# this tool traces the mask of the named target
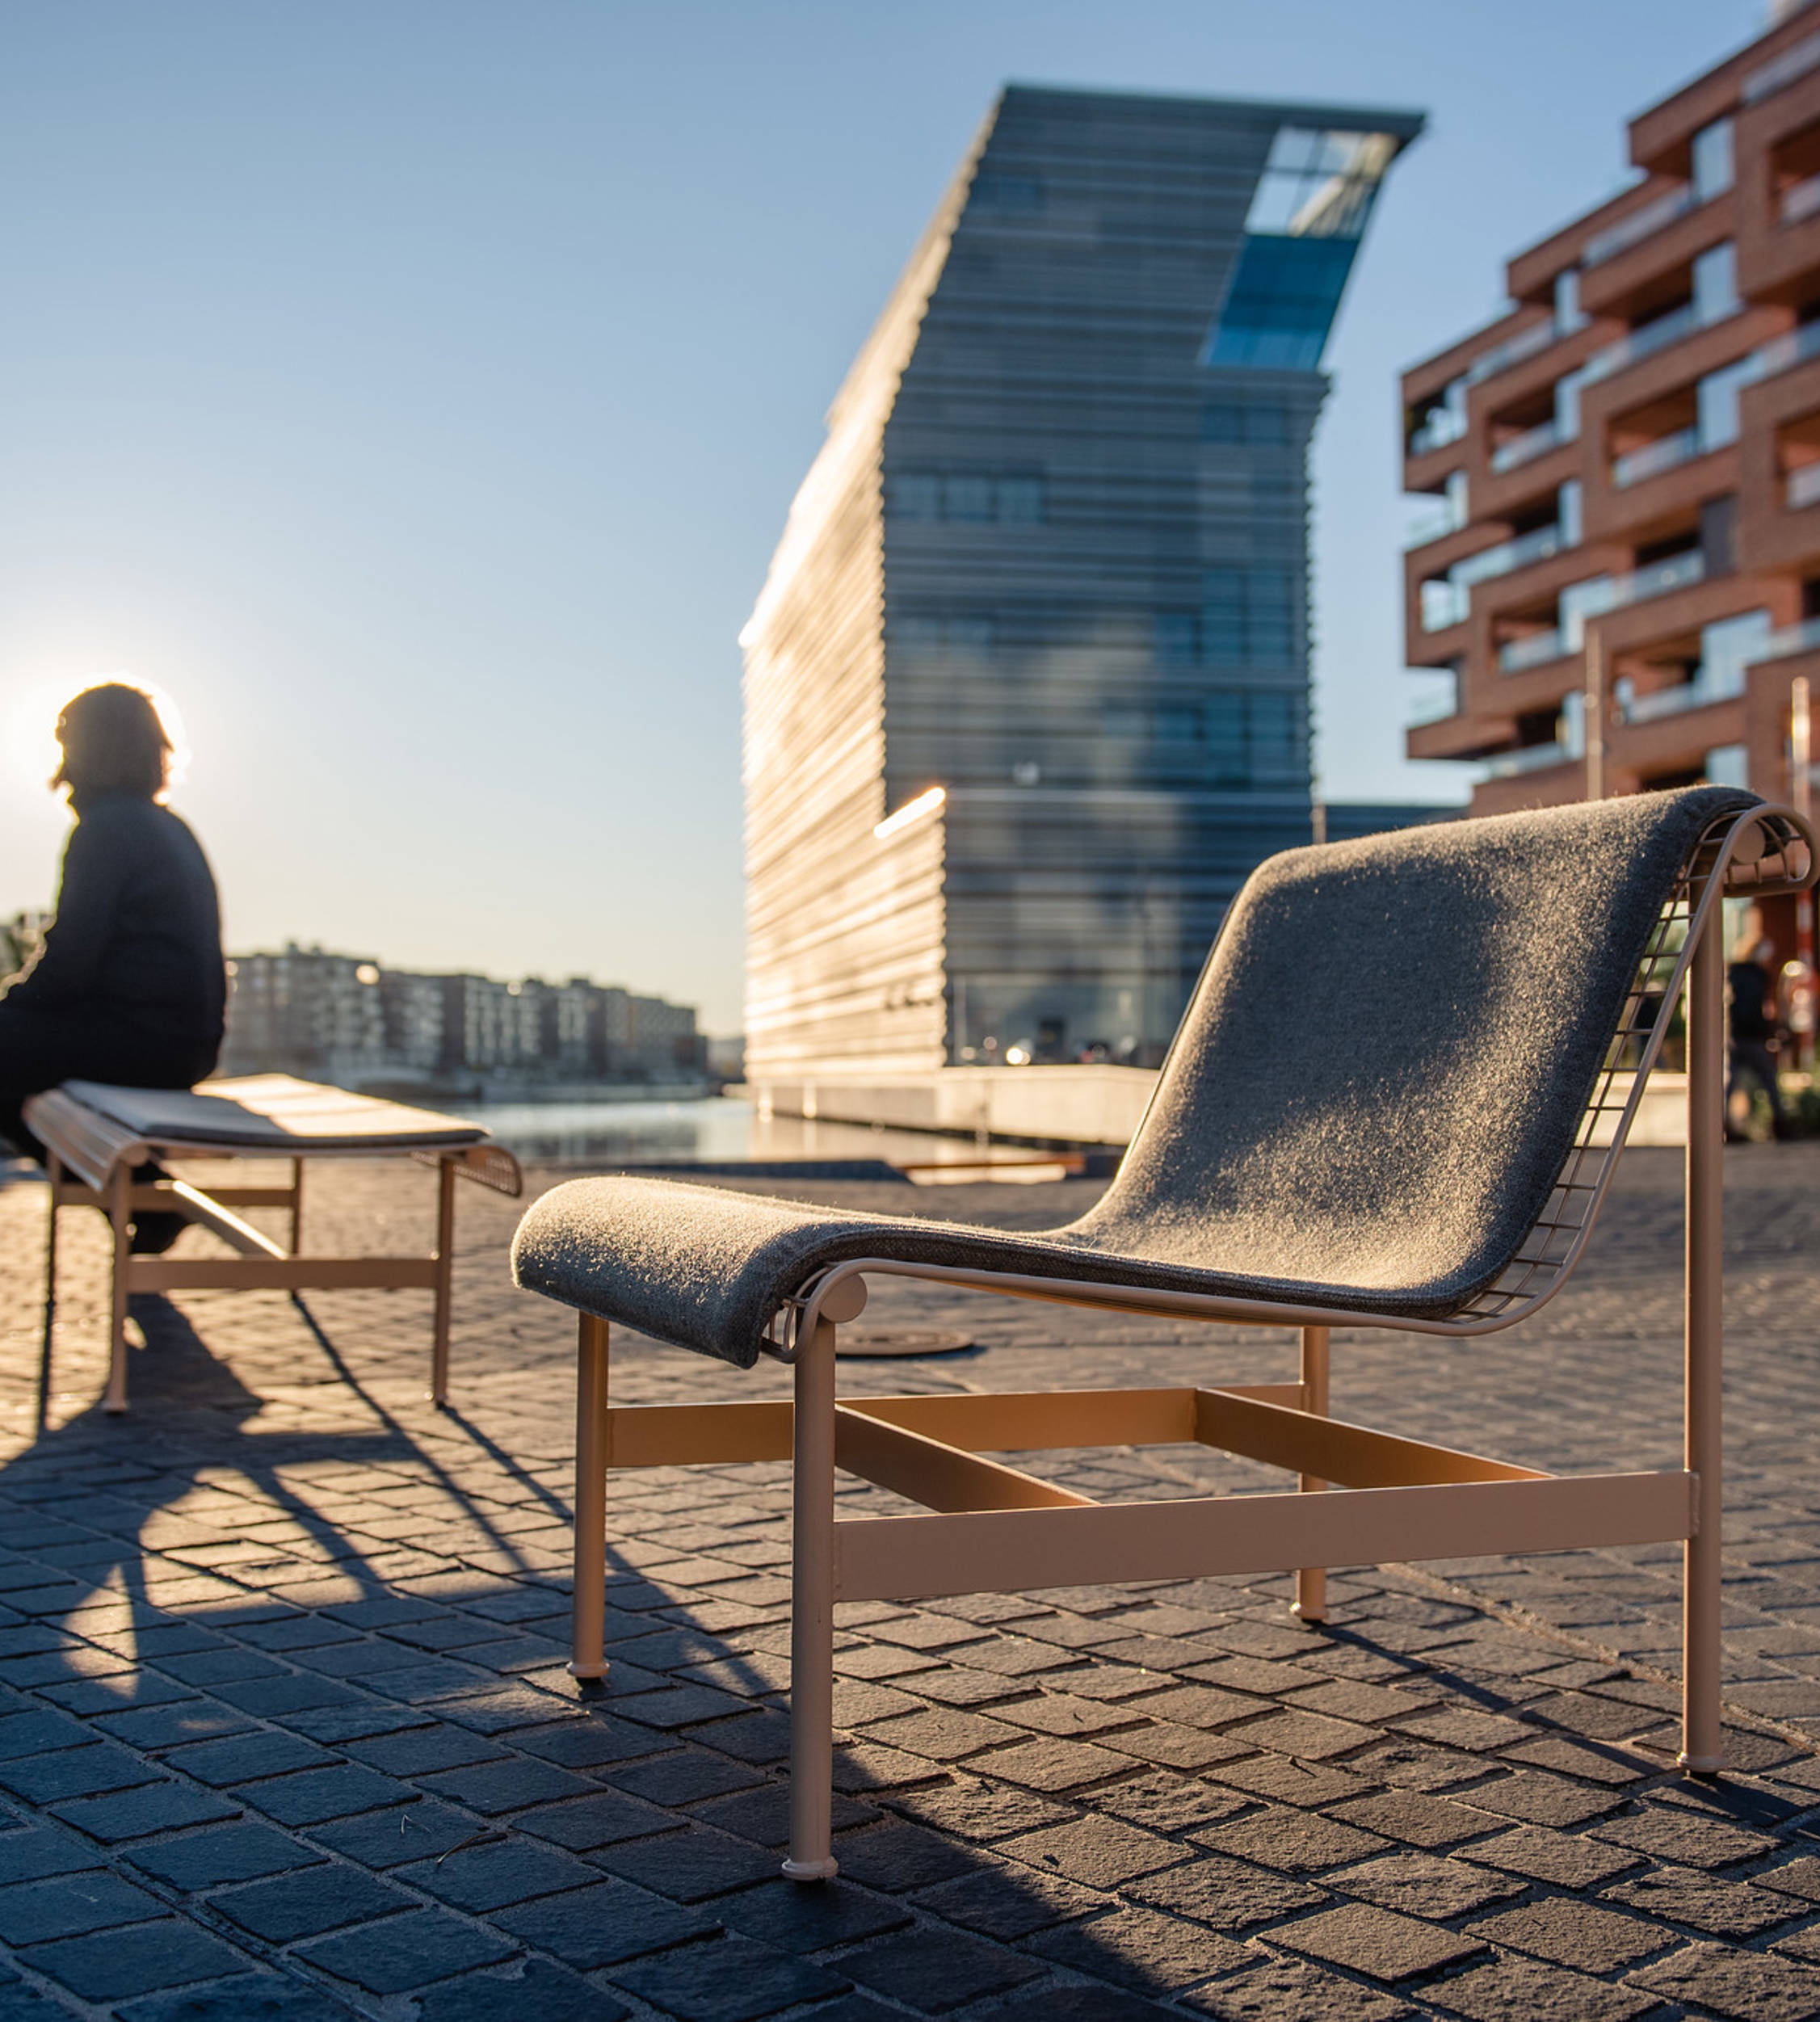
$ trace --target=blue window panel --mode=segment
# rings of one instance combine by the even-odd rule
[[[1225,302],[1204,355],[1204,363],[1302,370],[1316,369],[1348,276],[1357,243],[1352,238],[1278,236],[1251,233],[1244,241]]]

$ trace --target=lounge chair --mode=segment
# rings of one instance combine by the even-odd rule
[[[44,1325],[47,1353],[54,1327],[59,1211],[71,1204],[99,1207],[109,1217],[112,1247],[109,1372],[103,1410],[118,1415],[128,1410],[127,1301],[130,1293],[201,1289],[427,1288],[434,1293],[430,1397],[439,1406],[447,1402],[455,1179],[462,1176],[516,1198],[523,1188],[518,1161],[475,1124],[278,1074],[216,1080],[192,1091],[153,1090],[74,1081],[26,1101],[24,1120],[46,1148],[50,1197]],[[305,1161],[323,1157],[408,1157],[439,1169],[435,1246],[431,1255],[330,1257],[305,1254],[301,1243]],[[136,1181],[134,1169],[167,1156],[183,1162],[250,1158],[289,1161],[289,1185],[201,1188],[182,1180]],[[173,1257],[132,1255],[128,1244],[134,1215],[174,1212],[216,1235],[236,1255]],[[246,1207],[283,1209],[289,1214],[288,1250],[233,1212]]]
[[[1278,855],[1256,871],[1230,910],[1130,1150],[1105,1195],[1069,1227],[1032,1236],[855,1213],[635,1177],[574,1181],[544,1196],[523,1219],[513,1253],[518,1282],[580,1310],[573,1661],[578,1678],[602,1675],[607,1468],[794,1457],[791,1876],[807,1881],[835,1872],[830,1846],[833,1604],[1110,1581],[1297,1570],[1298,1612],[1322,1618],[1326,1566],[1685,1541],[1683,1766],[1719,1769],[1720,1244],[1724,1070],[1721,898],[1805,889],[1815,878],[1814,834],[1801,818],[1730,788],[1700,788],[1412,830]],[[1335,1421],[1328,1415],[1329,1330],[1336,1325],[1470,1338],[1514,1325],[1557,1293],[1579,1259],[1683,986],[1689,1062],[1684,1467],[1568,1478]],[[1301,1332],[1298,1384],[835,1399],[834,1332],[864,1308],[866,1281],[889,1276],[1139,1314],[1289,1325]],[[993,1452],[1198,1440],[1299,1474],[1291,1493],[1104,1505],[983,1457]],[[746,1368],[769,1356],[794,1365],[794,1401],[609,1407],[609,1322]],[[931,1513],[834,1520],[836,1468],[908,1496]]]

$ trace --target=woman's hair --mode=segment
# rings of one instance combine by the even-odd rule
[[[67,785],[79,794],[124,791],[154,799],[167,787],[171,742],[150,695],[122,683],[107,683],[83,691],[65,706],[57,721],[57,737],[64,756],[52,785]]]

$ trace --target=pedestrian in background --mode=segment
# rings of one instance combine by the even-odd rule
[[[1793,1134],[1782,1100],[1774,1049],[1780,1036],[1776,1022],[1776,985],[1773,944],[1758,932],[1755,921],[1751,930],[1755,937],[1743,945],[1727,969],[1730,1007],[1730,1074],[1728,1078],[1726,1134],[1728,1141],[1745,1141],[1746,1135],[1734,1121],[1734,1099],[1742,1092],[1749,1101],[1748,1083],[1761,1088],[1768,1101],[1775,1137],[1780,1141]]]

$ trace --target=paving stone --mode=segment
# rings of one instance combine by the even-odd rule
[[[1630,1975],[1629,1983],[1665,2001],[1679,2002],[1734,2022],[1806,2022],[1820,2011],[1820,1973],[1772,1955],[1699,1942]]]
[[[846,1959],[834,1969],[739,1936],[686,1946],[613,1969],[615,1983],[640,1996],[680,2022],[751,2022],[819,1996],[839,1992],[849,1985]]]
[[[1046,1739],[1022,1743],[994,1751],[973,1764],[975,1769],[993,1777],[1049,1793],[1090,1787],[1130,1769],[1131,1759],[1091,1743]]]
[[[170,1782],[146,1784],[104,1796],[80,1799],[55,1806],[54,1814],[91,1836],[110,1844],[237,1815],[241,1807],[228,1797]]]
[[[432,1794],[487,1816],[500,1815],[557,1799],[596,1793],[599,1788],[592,1780],[540,1759],[509,1755],[502,1760],[469,1764],[442,1772],[419,1776],[417,1781]]]
[[[1074,1815],[1066,1808],[1023,1790],[994,1789],[981,1784],[961,1781],[931,1789],[902,1794],[892,1799],[892,1809],[909,1818],[923,1822],[943,1835],[990,1843]]]
[[[906,1925],[910,1914],[899,1903],[839,1879],[813,1886],[778,1885],[775,1875],[759,1885],[717,1899],[709,1906],[727,1928],[784,1952],[806,1953],[864,1940]]]
[[[1381,1990],[1358,1984],[1301,1960],[1280,1958],[1192,1991],[1182,1997],[1183,2006],[1221,2022],[1394,2022],[1414,2012],[1406,2003]]]
[[[0,1887],[0,1940],[15,1946],[139,1923],[160,1915],[166,1906],[157,1898],[103,1869]]]
[[[1280,1806],[1272,1806],[1239,1818],[1194,1830],[1192,1836],[1201,1846],[1287,1873],[1300,1874],[1360,1860],[1389,1843],[1383,1837],[1322,1814]]]
[[[1461,1860],[1494,1867],[1566,1889],[1588,1890],[1637,1865],[1637,1857],[1590,1837],[1550,1831],[1527,1826],[1491,1838],[1477,1840],[1459,1850]]]
[[[1625,1905],[1644,1914],[1684,1925],[1717,1937],[1742,1942],[1808,1912],[1786,1895],[1739,1881],[1725,1881],[1699,1869],[1662,1867],[1606,1889],[1605,1900]]]
[[[267,1974],[249,1974],[214,1982],[209,1987],[152,1995],[116,2010],[119,2022],[348,2022],[355,2011],[317,1990]],[[10,2022],[7,2011],[0,2007],[0,2022]]]
[[[1122,1893],[1154,1908],[1208,1924],[1218,1930],[1239,1931],[1284,1918],[1299,1910],[1314,1908],[1330,1900],[1324,1893],[1305,1884],[1220,1856],[1209,1854],[1187,1866],[1139,1878],[1128,1884]]]
[[[318,1845],[365,1865],[385,1870],[427,1857],[439,1857],[473,1838],[476,1828],[473,1819],[427,1799],[409,1806],[395,1806],[324,1822],[309,1828],[309,1838]]]
[[[385,1915],[411,1905],[414,1899],[401,1890],[349,1865],[322,1865],[301,1873],[289,1873],[218,1892],[211,1898],[212,1906],[234,1923],[271,1944],[281,1945]]]
[[[1427,1850],[1452,1848],[1503,1828],[1504,1820],[1450,1800],[1395,1789],[1347,1800],[1332,1806],[1329,1815],[1339,1822],[1395,1841],[1402,1841]]]
[[[439,1910],[421,1910],[395,1916],[300,1947],[298,1956],[328,1974],[379,1996],[401,1994],[450,1976],[494,1964],[512,1954],[514,1946],[469,1923]]]
[[[430,1894],[468,1911],[481,1915],[534,1897],[575,1887],[597,1878],[593,1870],[564,1853],[503,1834],[481,1845],[456,1848],[427,1866],[421,1864],[406,1871],[402,1877]]]
[[[1776,1851],[1778,1842],[1772,1835],[1742,1828],[1720,1819],[1690,1815],[1684,1807],[1649,1804],[1638,1810],[1603,1820],[1593,1830],[1591,1837],[1684,1866],[1717,1869],[1758,1858]]]
[[[517,1973],[504,1974],[482,1973],[428,1990],[418,2011],[418,2022],[523,2022],[534,2016],[537,2022],[616,2022],[631,2011],[575,1974],[544,1961],[531,1960]]]
[[[220,1827],[133,1849],[128,1856],[135,1867],[180,1889],[195,1890],[294,1871],[318,1862],[322,1856],[263,1825],[246,1822]]]
[[[1555,1897],[1499,1913],[1475,1923],[1472,1932],[1481,1940],[1593,1974],[1609,1973],[1630,1965],[1672,1942],[1673,1933],[1638,1918],[1584,1901]]]
[[[173,1748],[163,1756],[166,1764],[214,1787],[227,1786],[259,1777],[284,1774],[298,1769],[331,1765],[336,1759],[324,1750],[281,1730],[255,1730]]]
[[[1145,1910],[1127,1906],[1105,1915],[1045,1928],[1027,1948],[1066,1967],[1139,1992],[1167,1996],[1212,1977],[1255,1964],[1257,1955],[1244,1945],[1212,1931]]]
[[[236,1787],[235,1795],[279,1822],[292,1826],[312,1825],[414,1797],[417,1794],[406,1785],[352,1763],[339,1763],[333,1767],[245,1783]]]
[[[88,2001],[109,2001],[220,1976],[241,1969],[248,1961],[221,1941],[194,1925],[170,1917],[114,1930],[23,1948],[19,1956],[27,1965]]]
[[[494,1914],[490,1921],[528,1944],[554,1955],[572,1968],[586,1972],[714,1933],[717,1926],[713,1915],[679,1906],[616,1879],[517,1903]]]
[[[237,1711],[198,1699],[188,1699],[174,1705],[138,1708],[99,1717],[89,1724],[131,1747],[155,1751],[251,1729],[253,1722]]]
[[[1529,1959],[1508,1956],[1449,1978],[1433,1991],[1448,2008],[1479,2022],[1628,2022],[1658,2009],[1655,1998]]]
[[[1382,1981],[1394,1982],[1451,1965],[1483,1948],[1482,1941],[1471,1936],[1460,1936],[1431,1923],[1365,1903],[1348,1903],[1276,1927],[1271,1935],[1273,1943]]]
[[[1469,1800],[1475,1808],[1532,1823],[1562,1827],[1574,1826],[1609,1814],[1617,1801],[1611,1791],[1594,1789],[1556,1777],[1526,1771],[1473,1787]]]
[[[158,1780],[162,1773],[154,1765],[110,1742],[101,1741],[19,1758],[0,1765],[0,1788],[36,1806],[124,1789]]]
[[[69,1834],[52,1828],[36,1827],[0,1834],[0,1885],[100,1869],[103,1864],[92,1848]]]
[[[981,1936],[1009,1943],[1071,1919],[1099,1914],[1107,1907],[1104,1894],[1059,1876],[1037,1873],[1020,1866],[988,1864],[918,1894],[918,1906]]]
[[[513,1822],[515,1828],[578,1852],[620,1841],[672,1831],[677,1822],[671,1812],[618,1792],[595,1789],[587,1796],[537,1808],[519,1816]]]
[[[680,1902],[696,1902],[759,1880],[774,1878],[779,1871],[776,1856],[769,1851],[703,1827],[690,1827],[662,1836],[597,1846],[590,1856],[594,1864],[641,1886]]]
[[[1002,2022],[1150,2022],[1167,2011],[1155,2003],[1099,1987],[1068,1987],[1046,1988],[1041,1994],[995,2010]],[[833,2011],[826,2011],[826,2022],[838,2022]],[[875,2014],[881,2019],[887,2011],[877,2008]],[[822,2022],[820,2011],[816,2022]]]
[[[1164,1838],[1113,1821],[1102,1819],[1053,1827],[1002,1843],[995,1851],[1032,1867],[1049,1870],[1098,1890],[1115,1890],[1137,1877],[1176,1865],[1190,1858],[1190,1850]]]
[[[832,1845],[843,1874],[870,1887],[891,1893],[902,1893],[920,1889],[962,1873],[976,1871],[984,1864],[980,1854],[918,1826],[898,1819],[839,1835]]]
[[[1244,1808],[1247,1801],[1235,1792],[1161,1768],[1095,1793],[1095,1810],[1124,1818],[1133,1824],[1162,1832],[1183,1832],[1227,1818]]]
[[[1042,1969],[1000,1945],[931,1927],[886,1936],[842,1956],[838,1969],[887,1999],[906,2002],[923,2013],[944,2014],[1038,1978]]]

